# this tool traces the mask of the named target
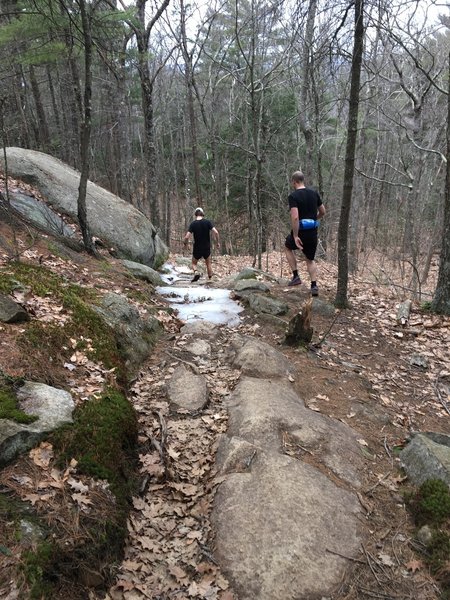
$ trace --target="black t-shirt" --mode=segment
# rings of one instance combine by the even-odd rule
[[[310,188],[301,188],[293,191],[288,197],[289,209],[294,208],[298,208],[299,220],[304,219],[317,219],[318,207],[323,204],[319,193]]]
[[[212,222],[206,219],[199,219],[192,222],[189,226],[188,231],[193,234],[194,240],[194,249],[199,249],[197,248],[206,249],[210,247],[210,231],[212,230],[213,226]]]

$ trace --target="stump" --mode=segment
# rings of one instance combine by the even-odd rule
[[[313,334],[313,329],[311,324],[312,298],[302,306],[301,311],[292,318],[289,322],[285,338],[284,343],[291,346],[296,346],[300,344],[310,344]]]
[[[412,300],[406,300],[399,305],[396,318],[398,324],[404,327],[408,324],[411,309],[412,305]]]

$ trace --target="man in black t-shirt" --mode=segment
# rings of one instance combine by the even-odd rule
[[[296,258],[294,254],[294,250],[301,249],[306,258],[306,265],[311,281],[311,292],[312,296],[318,296],[317,275],[317,267],[314,260],[318,241],[318,222],[325,214],[325,209],[319,194],[315,190],[305,187],[303,172],[297,171],[293,173],[291,180],[294,191],[288,196],[292,229],[285,242],[285,251],[288,262],[294,276],[288,285],[295,286],[302,283],[298,274]]]
[[[192,262],[192,266],[194,273],[193,282],[199,281],[200,275],[197,271],[197,263],[202,257],[205,261],[206,267],[209,279],[212,277],[211,248],[210,234],[212,233],[218,247],[220,246],[219,235],[217,229],[213,226],[212,222],[204,218],[204,210],[200,207],[195,210],[195,220],[190,224],[187,232],[184,238],[184,244],[187,245],[191,235],[194,239]]]

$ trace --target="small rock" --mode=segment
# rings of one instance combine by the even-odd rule
[[[182,365],[177,367],[171,378],[168,387],[168,394],[170,403],[175,409],[178,408],[194,411],[201,410],[206,404],[208,399],[206,381],[204,377],[200,375],[196,375]]]
[[[254,293],[249,296],[248,299],[250,307],[257,313],[264,313],[277,316],[278,315],[282,315],[287,313],[289,309],[288,305],[274,298],[266,297],[258,293]]]
[[[201,337],[214,337],[214,338],[218,336],[218,328],[214,324],[200,320],[189,322],[181,328],[180,333],[183,335],[195,335]]]
[[[423,355],[417,354],[413,354],[410,359],[410,361],[409,361],[412,366],[416,366],[420,367],[424,369],[428,369],[429,365],[428,361]]]
[[[17,323],[22,322],[29,321],[30,317],[26,310],[7,296],[0,293],[0,321],[7,323]]]
[[[43,529],[37,525],[25,519],[21,519],[19,524],[20,530],[21,542],[27,545],[31,545],[35,544],[46,537],[46,535]]]
[[[432,530],[431,529],[428,525],[425,525],[421,527],[417,533],[417,539],[423,544],[427,546],[431,541],[433,534]]]
[[[200,339],[201,340],[196,340],[186,346],[185,348],[187,351],[195,356],[204,357],[210,357],[211,353],[211,346],[207,341]]]

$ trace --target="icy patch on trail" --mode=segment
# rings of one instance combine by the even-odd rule
[[[180,274],[189,275],[192,271],[186,266],[176,266],[171,263],[165,263],[162,267],[160,273],[162,280],[166,283],[170,285],[181,279]]]
[[[176,307],[179,313],[179,318],[185,321],[203,320],[216,324],[226,324],[230,326],[234,326],[239,324],[239,314],[244,308],[230,298],[230,290],[200,287],[157,287],[156,291],[164,297],[168,301],[176,304]]]

